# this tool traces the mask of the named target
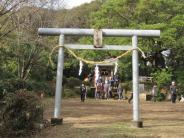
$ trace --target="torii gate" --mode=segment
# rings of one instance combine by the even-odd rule
[[[63,120],[60,115],[61,115],[61,108],[62,80],[63,76],[64,60],[64,49],[62,46],[73,49],[81,49],[102,50],[129,50],[133,49],[132,56],[132,60],[133,88],[133,124],[137,127],[142,127],[143,123],[141,119],[140,120],[139,103],[139,87],[138,83],[139,79],[138,55],[137,44],[138,46],[138,37],[159,37],[160,35],[160,30],[140,30],[120,29],[101,29],[102,33],[103,36],[116,37],[132,37],[132,45],[121,46],[119,45],[104,45],[104,46],[100,48],[96,48],[92,45],[71,44],[64,44],[64,37],[67,36],[77,35],[80,36],[93,36],[95,32],[95,29],[86,29],[66,28],[39,28],[38,30],[38,34],[41,35],[55,36],[59,36],[59,46],[61,46],[59,49],[58,58],[57,73],[56,86],[55,97],[55,101],[54,118],[51,119],[51,123],[58,123],[62,124]]]

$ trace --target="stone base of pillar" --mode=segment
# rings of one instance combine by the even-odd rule
[[[51,118],[51,125],[62,125],[63,123],[63,118]]]
[[[134,127],[143,128],[143,121],[132,121],[132,123]]]

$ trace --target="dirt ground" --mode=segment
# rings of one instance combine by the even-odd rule
[[[173,104],[169,102],[158,102],[154,103],[150,101],[141,101],[140,107],[142,122],[143,120],[143,128],[136,128],[132,126],[132,104],[128,104],[127,100],[118,101],[113,99],[109,100],[102,100],[88,99],[83,103],[77,98],[73,99],[66,99],[62,100],[62,113],[64,121],[63,125],[51,126],[45,129],[39,134],[34,138],[97,138],[158,138],[184,138],[184,103],[179,103]],[[54,103],[54,99],[44,99],[45,108],[45,112],[44,114],[45,118],[49,118],[53,117]]]

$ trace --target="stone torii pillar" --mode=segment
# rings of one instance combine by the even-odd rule
[[[142,127],[143,125],[141,118],[140,120],[139,103],[139,77],[138,56],[138,49],[137,51],[138,43],[138,37],[159,37],[160,35],[160,30],[145,30],[115,29],[101,29],[102,33],[103,36],[110,37],[132,37],[132,45],[121,46],[113,45],[105,45],[102,47],[95,48],[93,45],[68,44],[65,44],[65,47],[73,49],[81,49],[102,50],[129,50],[133,49],[132,57],[132,61],[133,89],[133,124],[137,127]],[[55,99],[54,118],[51,119],[51,122],[55,124],[59,123],[62,124],[63,120],[61,116],[61,104],[62,86],[62,82],[64,63],[64,48],[60,46],[58,55],[57,75],[56,84]],[[39,28],[38,30],[38,34],[40,35],[55,36],[59,36],[59,45],[64,47],[64,36],[76,36],[74,35],[81,36],[93,36],[95,32],[95,29],[86,29],[66,28]]]

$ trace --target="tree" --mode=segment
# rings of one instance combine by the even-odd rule
[[[160,51],[166,49],[171,49],[172,53],[170,67],[176,70],[178,65],[183,65],[183,60],[184,58],[182,53],[184,52],[182,47],[184,46],[182,42],[183,38],[182,33],[183,35],[184,28],[183,30],[184,25],[182,21],[184,12],[184,1],[166,0],[138,0],[140,1],[132,0],[110,0],[103,3],[103,4],[101,9],[91,14],[91,26],[95,28],[122,28],[145,29],[157,29],[161,30],[161,39],[149,38],[139,39],[139,45],[145,52]],[[159,41],[157,47],[154,46],[155,41]],[[121,45],[126,42],[121,41]],[[116,42],[119,40],[115,40]],[[112,42],[114,41],[110,40]]]
[[[0,39],[8,34],[14,30],[14,29],[11,24],[11,22],[10,22],[13,15],[17,10],[20,6],[21,6],[26,2],[28,1],[26,0],[1,0],[0,3]]]
[[[26,80],[30,74],[31,70],[35,67],[34,66],[40,67],[44,60],[45,65],[43,66],[47,66],[47,64],[45,54],[49,55],[48,52],[49,47],[44,47],[45,43],[42,43],[42,39],[37,35],[37,30],[39,27],[43,27],[52,26],[52,21],[54,21],[54,10],[50,9],[46,9],[40,8],[45,6],[51,0],[47,0],[41,1],[42,0],[38,0],[36,1],[20,1],[20,3],[19,4],[17,0],[17,7],[15,6],[2,15],[3,16],[10,14],[11,14],[11,18],[6,21],[7,25],[9,25],[8,27],[11,31],[8,33],[2,32],[4,38],[2,42],[1,48],[0,50],[5,52],[4,57],[7,57],[7,60],[2,61],[1,63],[3,66],[1,66],[3,70],[4,64],[7,71],[8,72],[12,72],[9,74],[13,74],[14,78],[16,76],[22,80]],[[4,5],[8,6],[9,4],[11,7],[11,1],[7,1]],[[4,36],[8,34],[8,38]],[[11,59],[9,58],[11,55]],[[41,57],[44,56],[44,58]],[[40,6],[42,7],[37,7]]]

